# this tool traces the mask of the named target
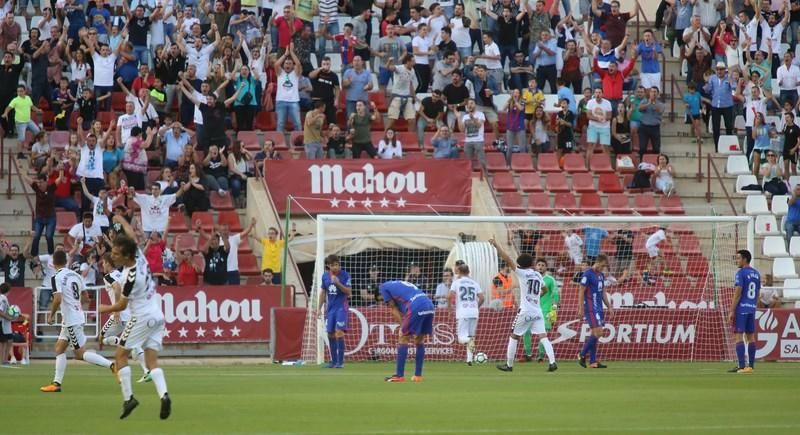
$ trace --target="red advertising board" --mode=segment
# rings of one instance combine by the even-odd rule
[[[602,358],[610,360],[635,360],[718,361],[726,358],[725,332],[722,313],[716,310],[619,309],[607,320],[604,337],[600,341]],[[394,358],[399,325],[385,308],[350,308],[349,329],[346,341],[348,358],[358,360],[384,360]],[[505,359],[509,329],[516,311],[512,310],[497,311],[485,309],[481,311],[476,337],[478,350],[484,352],[492,359]],[[464,346],[457,343],[455,321],[451,310],[437,310],[434,320],[434,332],[426,344],[426,357],[435,360],[448,360],[459,359],[464,356]],[[569,310],[560,310],[559,315],[560,321],[550,336],[558,359],[573,359],[590,334],[588,326],[581,320],[577,320],[577,312]]]
[[[768,360],[779,360],[800,361],[800,309],[774,309],[756,312],[757,324],[757,337],[758,343],[757,358]]]
[[[267,342],[270,337],[270,324],[269,317],[272,307],[280,307],[280,286],[263,286],[242,285],[238,286],[219,286],[159,287],[160,302],[166,319],[166,333],[164,339],[165,343],[212,343],[235,342]],[[104,302],[108,302],[106,293],[101,291]],[[287,292],[291,293],[291,288],[287,286]],[[108,318],[104,315],[103,322]]]
[[[416,159],[404,160],[265,160],[266,182],[279,213],[283,213],[286,207],[285,198],[291,194],[309,213],[375,213],[379,214],[402,213],[467,212],[471,203],[471,164],[465,160],[443,160]]]
[[[22,314],[33,316],[33,290],[30,288],[23,288],[13,287],[7,295],[10,305],[18,305]]]

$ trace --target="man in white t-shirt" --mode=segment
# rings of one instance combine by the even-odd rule
[[[484,52],[476,56],[476,64],[484,64],[488,74],[494,78],[495,82],[499,84],[503,83],[503,65],[501,62],[501,55],[499,47],[494,41],[494,38],[490,31],[483,33]]]
[[[484,293],[479,284],[469,277],[470,270],[468,265],[462,263],[455,267],[456,278],[450,286],[451,299],[455,311],[457,338],[458,342],[466,346],[466,363],[471,366],[474,353],[476,349],[475,340],[479,315],[479,309],[485,299]]]
[[[449,304],[450,289],[453,281],[453,271],[448,267],[442,271],[442,282],[439,283],[435,289],[433,301],[437,308],[447,308]]]
[[[130,101],[127,101],[125,107],[125,112],[117,118],[116,126],[117,134],[117,143],[121,146],[127,144],[131,131],[133,127],[142,127],[138,116],[134,113],[135,108],[134,103]]]
[[[661,257],[659,254],[659,244],[667,239],[666,231],[666,227],[660,227],[659,229],[648,237],[645,243],[645,247],[649,258],[647,270],[643,274],[643,281],[648,284],[653,285],[655,281],[656,274],[661,271]]]
[[[455,112],[459,123],[459,130],[465,133],[464,153],[467,159],[471,162],[476,153],[482,168],[486,167],[484,143],[484,124],[486,119],[483,113],[476,111],[476,104],[474,98],[467,99],[466,109],[466,113],[462,114]]]
[[[88,190],[86,184],[86,179],[82,177],[81,183],[83,194],[87,196],[92,205],[92,211],[94,223],[100,227],[103,232],[109,227],[109,221],[108,216],[110,215],[113,208],[113,201],[108,195],[107,191],[104,187],[100,190],[97,196],[91,194]]]
[[[574,265],[579,265],[583,263],[583,239],[579,236],[575,230],[570,230],[566,235],[564,241],[568,254]]]
[[[86,138],[86,144],[80,148],[80,158],[76,172],[77,178],[86,178],[86,185],[88,190],[91,194],[96,196],[105,184],[103,168],[103,150],[98,144],[98,139],[93,133],[89,133]],[[91,204],[86,196],[84,196],[82,206],[83,211],[89,211]],[[78,123],[83,122],[79,117]]]
[[[102,45],[99,49],[99,54],[94,42],[90,39],[86,39],[89,43],[88,47],[90,51],[94,65],[93,74],[93,78],[95,97],[96,99],[113,91],[114,83],[115,66],[117,53],[112,53],[110,45]],[[103,103],[105,105],[104,109],[107,110],[110,105],[110,99],[106,99],[107,101]],[[119,46],[117,50],[123,45],[124,41]]]
[[[392,98],[388,110],[388,118],[386,128],[391,128],[395,121],[402,117],[407,120],[408,131],[414,131],[415,125],[414,121],[416,113],[414,109],[415,91],[418,85],[417,77],[414,71],[415,56],[407,53],[401,60],[401,65],[395,65],[394,60],[389,59],[386,68],[393,73],[393,78],[391,92]]]
[[[242,240],[246,240],[256,225],[256,221],[255,217],[252,217],[249,225],[245,230],[240,233],[229,235],[229,227],[225,224],[220,225],[220,232],[222,237],[227,237],[229,246],[227,261],[227,276],[226,280],[228,285],[240,285],[240,275],[238,261],[238,250]],[[220,240],[220,246],[224,245],[223,244],[222,240]]]
[[[289,116],[295,131],[302,128],[300,117],[299,94],[299,80],[302,73],[302,66],[300,61],[294,51],[294,44],[290,43],[288,48],[280,58],[276,60],[273,66],[277,75],[275,105],[275,109],[277,120],[277,131],[285,134],[292,132],[285,129],[285,124],[287,116]]]
[[[464,8],[463,4],[456,4],[454,10],[453,15],[450,19],[449,27],[452,29],[452,39],[456,44],[459,53],[459,57],[464,61],[468,56],[472,55],[472,41],[470,35],[470,19],[464,16]]]
[[[210,58],[221,38],[217,25],[212,23],[211,28],[215,33],[215,38],[213,42],[203,47],[202,38],[195,38],[192,44],[187,46],[184,40],[183,34],[179,31],[177,34],[176,42],[187,60],[187,65],[194,65],[196,69],[196,77],[205,82],[209,72]]]
[[[611,127],[612,107],[610,102],[602,97],[603,88],[596,88],[594,92],[593,98],[587,102],[586,114],[589,120],[587,132],[587,139],[586,162],[588,166],[591,156],[599,145],[604,154],[608,155],[608,147],[611,142]]]
[[[151,231],[162,233],[166,230],[169,218],[169,209],[176,201],[178,196],[182,195],[184,188],[180,189],[177,193],[173,194],[162,195],[160,185],[156,183],[151,186],[151,195],[136,193],[133,187],[129,188],[129,198],[138,204],[141,210],[141,217],[142,229],[148,238]]]
[[[82,221],[72,226],[68,232],[66,239],[67,245],[71,246],[80,245],[78,249],[77,261],[82,261],[82,258],[90,252],[90,251],[102,237],[102,231],[99,225],[95,222],[91,212],[84,212]]]

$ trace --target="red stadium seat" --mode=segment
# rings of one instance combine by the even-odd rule
[[[560,192],[555,194],[554,203],[553,207],[557,213],[562,214],[569,214],[567,215],[577,214],[579,210],[576,203],[576,199],[574,195],[570,192]]]
[[[125,112],[126,106],[126,100],[127,94],[124,92],[111,92],[111,107],[114,112]]]
[[[560,172],[562,171],[558,161],[557,155],[553,153],[542,153],[544,154],[539,154],[537,164],[538,171],[543,173],[554,172]]]
[[[620,184],[619,178],[616,173],[600,173],[598,179],[598,189],[600,192],[609,194],[612,193],[621,193],[625,191]]]
[[[561,234],[550,234],[543,237],[537,245],[537,251],[539,255],[556,257],[562,255],[565,249],[564,238]]]
[[[55,130],[55,116],[54,112],[50,111],[42,111],[42,124],[45,130],[50,131]]]
[[[116,121],[117,115],[113,112],[98,112],[96,119],[100,121],[102,126],[103,130],[107,130],[110,125],[116,126]]]
[[[535,214],[540,215],[552,215],[554,211],[551,205],[550,201],[550,197],[548,193],[540,192],[535,193],[528,194],[528,210]]]
[[[539,174],[535,172],[525,172],[520,174],[519,179],[520,187],[522,191],[526,193],[537,192],[544,192]]]
[[[530,154],[526,153],[513,153],[511,157],[511,169],[516,172],[534,172],[535,170],[533,166]]]
[[[402,148],[405,152],[406,150],[411,151],[421,149],[421,145],[419,143],[415,132],[401,131],[403,132],[396,132],[396,136],[398,141],[400,141]],[[375,146],[377,146],[378,142],[374,142]]]
[[[545,183],[546,191],[551,192],[569,192],[570,190],[568,182],[566,177],[564,173],[559,172],[557,173],[550,173],[546,174]]]
[[[241,255],[243,253],[246,254],[252,254],[252,249],[249,242],[249,238],[245,237],[240,240],[240,245],[239,243],[238,251]]]
[[[186,250],[197,251],[198,249],[198,242],[197,237],[191,234],[176,234],[174,241],[174,250],[177,252],[181,252]]]
[[[505,192],[500,198],[500,205],[505,214],[525,214],[526,209],[523,203],[523,199],[521,195],[517,192]]]
[[[685,211],[682,206],[682,202],[680,197],[674,195],[669,197],[665,196],[661,197],[659,204],[659,209],[663,214],[674,215],[684,215]]]
[[[240,220],[239,214],[235,211],[220,211],[216,222],[220,225],[227,225],[231,233],[237,233],[243,230]]]
[[[595,173],[609,173],[614,172],[610,160],[608,156],[604,154],[593,154],[590,158],[590,170]]]
[[[197,227],[198,220],[200,223],[201,227],[204,232],[211,232],[214,228],[214,219],[212,213],[207,211],[194,211],[191,217],[191,227],[194,231]]]
[[[272,132],[277,128],[276,115],[274,111],[267,112],[263,111],[257,113],[254,122],[254,127],[256,130],[260,130],[264,132]]]
[[[580,193],[589,192],[596,192],[596,187],[595,189],[593,177],[591,173],[585,172],[587,173],[577,173],[573,174],[572,179],[572,185],[573,191]]]
[[[263,131],[264,137],[264,141],[272,140],[275,145],[275,150],[288,150],[288,147],[285,141],[285,137],[282,133],[274,131]]]
[[[259,151],[261,148],[256,131],[238,131],[236,139],[242,142],[245,149]]]
[[[378,111],[384,113],[388,111],[389,106],[384,92],[380,91],[372,92],[368,93],[368,98],[370,102],[374,102]]]
[[[633,213],[633,211],[629,205],[629,200],[627,195],[623,193],[619,193],[617,194],[610,194],[608,197],[607,208],[612,214],[617,215],[629,215]]]
[[[77,223],[77,217],[75,213],[70,211],[56,211],[56,230],[60,233],[67,233],[71,227]]]
[[[602,204],[602,200],[598,194],[593,192],[589,192],[581,194],[579,201],[579,208],[581,213],[585,215],[601,215],[605,214],[605,209]]]
[[[492,185],[493,189],[497,192],[515,192],[517,189],[511,174],[506,172],[507,173],[500,173],[494,174],[492,181]]]
[[[658,215],[658,210],[656,206],[655,199],[653,195],[649,193],[643,193],[645,194],[634,195],[634,208],[639,214],[644,215]]]
[[[210,201],[210,205],[211,209],[220,211],[227,210],[233,210],[234,208],[230,193],[221,196],[217,191],[211,191],[209,195]]]
[[[486,153],[486,160],[487,170],[490,172],[507,172],[509,169],[504,155],[500,153]]]
[[[678,254],[686,256],[694,256],[701,255],[702,253],[700,241],[694,233],[689,233],[685,234],[680,234],[678,242]]]
[[[584,157],[579,154],[567,154],[563,156],[564,166],[564,171],[571,173],[575,173],[586,172],[587,170]]]
[[[146,178],[147,186],[152,186],[158,179],[160,175],[161,171],[161,169],[148,169],[147,175]]]
[[[371,131],[383,131],[385,130],[385,126],[383,122],[383,117],[381,116],[377,116],[377,117],[371,124]]]
[[[70,133],[67,131],[56,131],[49,132],[49,137],[51,146],[56,149],[65,149],[69,142],[69,137]]]
[[[708,260],[704,256],[700,255],[696,255],[687,257],[686,274],[692,277],[697,278],[704,278],[709,272],[709,267]]]
[[[184,213],[178,211],[170,213],[167,230],[171,233],[184,233],[189,231],[189,228],[187,226],[185,217]]]
[[[658,162],[658,154],[644,154],[642,160],[642,162],[650,163],[654,165],[655,166],[657,166]]]
[[[260,265],[255,255],[251,254],[244,254],[240,253],[238,257],[239,263],[239,269],[240,275],[247,276],[255,276],[260,275],[261,271],[260,269]]]

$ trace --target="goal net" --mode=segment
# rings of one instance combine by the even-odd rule
[[[719,361],[732,358],[726,319],[732,298],[736,250],[753,249],[753,231],[751,217],[698,216],[694,217],[658,217],[426,216],[317,215],[314,275],[303,338],[303,357],[306,361],[320,363],[329,359],[324,309],[318,302],[326,255],[337,254],[341,267],[349,273],[353,290],[349,305],[348,329],[345,338],[347,360],[391,360],[395,356],[399,324],[379,299],[377,287],[387,280],[409,280],[430,296],[436,306],[433,334],[426,343],[426,354],[431,360],[465,360],[466,348],[457,341],[454,313],[447,297],[455,261],[464,261],[484,292],[476,336],[477,350],[494,360],[504,359],[509,332],[519,304],[519,286],[513,270],[509,271],[487,240],[494,237],[512,258],[523,252],[547,261],[547,272],[556,283],[552,296],[558,311],[549,332],[558,359],[573,359],[589,335],[589,327],[578,315],[580,275],[596,255],[605,254],[611,259],[604,286],[615,312],[607,318],[600,350],[602,360],[627,360]],[[539,346],[534,337],[530,353],[535,360]],[[524,357],[525,349],[519,345],[519,359]]]

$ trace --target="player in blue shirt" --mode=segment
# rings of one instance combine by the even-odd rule
[[[734,340],[736,344],[736,352],[738,360],[738,366],[728,372],[737,373],[753,373],[756,352],[755,329],[755,314],[761,286],[760,272],[750,266],[752,255],[748,250],[738,250],[736,259],[739,269],[735,276],[735,287],[733,300],[729,315],[729,321],[733,324]],[[749,365],[745,367],[745,343],[742,338],[746,338]]]
[[[591,329],[592,334],[587,340],[578,357],[578,363],[586,369],[586,354],[590,355],[590,363],[589,368],[606,368],[607,366],[597,361],[597,348],[598,340],[603,336],[604,318],[604,303],[609,316],[613,311],[607,295],[604,291],[604,283],[605,279],[604,272],[608,265],[608,257],[604,254],[599,254],[591,267],[585,270],[580,281],[582,303],[579,303],[578,310],[579,317],[584,317]]]
[[[323,273],[320,295],[320,306],[326,303],[326,329],[330,344],[331,362],[325,367],[332,368],[342,368],[345,349],[344,336],[347,329],[348,313],[348,299],[352,292],[349,273],[341,268],[338,256],[331,254],[325,260],[327,271]]]
[[[397,280],[384,282],[379,288],[383,300],[389,307],[394,317],[401,325],[401,333],[398,341],[396,373],[384,380],[388,382],[405,382],[404,373],[405,363],[407,358],[409,341],[413,336],[416,344],[415,365],[415,374],[412,378],[412,382],[422,382],[422,370],[425,353],[424,341],[426,336],[432,334],[433,325],[434,307],[433,303],[424,292],[411,283]]]

